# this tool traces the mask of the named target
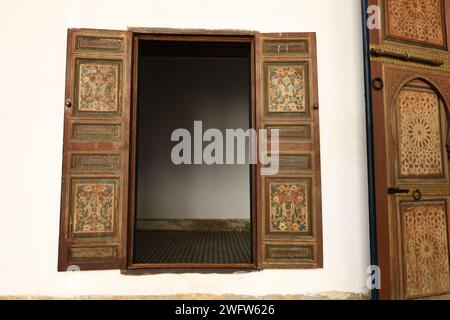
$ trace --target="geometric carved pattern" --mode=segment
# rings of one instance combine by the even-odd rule
[[[114,231],[116,214],[117,214],[118,191],[119,179],[72,179],[71,201],[71,216],[73,221],[72,226],[72,231],[75,236],[90,235],[97,236],[103,234],[112,234]]]
[[[387,0],[388,26],[388,32],[391,36],[412,41],[424,42],[434,45],[443,46],[444,44],[442,13],[443,4],[441,0]]]
[[[439,105],[439,98],[435,93],[431,92],[408,89],[403,89],[398,96],[399,124],[400,173],[402,177],[409,176],[443,175],[442,150]]]
[[[266,64],[266,79],[267,83],[266,84],[268,107],[268,112],[273,113],[291,113],[306,112],[306,86],[305,81],[306,69],[305,64],[281,63]]]
[[[103,63],[81,62],[78,65],[78,103],[77,107],[79,112],[118,112],[118,106],[119,74],[119,65],[116,63]]]
[[[447,212],[445,203],[418,204],[407,204],[403,205],[402,210],[403,221],[404,261],[406,269],[406,293],[409,297],[413,296],[437,294],[449,291],[450,287],[449,258],[447,232]]]
[[[301,182],[269,182],[269,205],[270,211],[269,232],[308,232],[309,228],[308,214],[309,212],[309,203],[308,184],[305,180]]]

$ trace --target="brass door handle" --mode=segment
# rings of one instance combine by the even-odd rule
[[[66,99],[68,100],[65,100],[65,106],[69,108],[72,106],[72,101],[70,99]]]

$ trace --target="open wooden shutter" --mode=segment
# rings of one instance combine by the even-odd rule
[[[58,270],[97,269],[115,269],[126,266],[126,242],[128,194],[130,99],[131,33],[124,31],[116,31],[77,29],[70,29],[68,35],[65,106],[63,161],[61,207],[60,236]]]
[[[261,268],[322,268],[321,194],[320,169],[318,96],[317,76],[316,43],[314,33],[278,33],[276,34],[258,34],[256,40],[256,102],[257,106],[256,123],[258,129],[279,129],[279,169],[276,175],[262,175],[258,167],[258,208],[260,220],[258,234],[262,248],[259,258]]]

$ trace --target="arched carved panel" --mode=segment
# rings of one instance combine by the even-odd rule
[[[401,89],[396,99],[397,125],[398,149],[398,169],[399,177],[404,178],[444,177],[444,162],[443,152],[445,145],[442,136],[441,119],[442,115],[441,108],[442,103],[438,94],[426,83],[420,80],[415,80],[410,82]]]

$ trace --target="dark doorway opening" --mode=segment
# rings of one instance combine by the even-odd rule
[[[195,142],[194,121],[201,121],[202,132],[213,128],[222,131],[224,147],[227,129],[248,129],[253,127],[251,84],[252,80],[252,41],[231,42],[227,41],[176,41],[146,40],[139,42],[137,72],[137,111],[134,232],[132,264],[182,265],[203,264],[233,265],[254,264],[253,244],[254,240],[252,193],[252,166],[248,164],[194,164]],[[173,148],[180,142],[170,140],[175,129],[185,129],[191,133],[191,164],[175,164],[172,155]],[[210,142],[203,141],[201,153]]]

